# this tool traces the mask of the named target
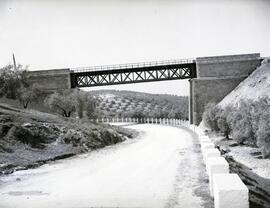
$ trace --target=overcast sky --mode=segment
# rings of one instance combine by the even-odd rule
[[[206,56],[260,52],[262,56],[270,56],[270,1],[264,0],[185,0],[72,0],[0,0],[0,67],[10,63],[14,51],[18,63],[29,66],[29,70],[34,70],[123,63],[187,58]],[[106,88],[144,91],[154,93],[166,93],[182,95],[188,95],[188,80],[183,81],[172,81],[104,87]]]

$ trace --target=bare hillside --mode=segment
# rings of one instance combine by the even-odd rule
[[[247,78],[242,82],[240,83],[238,87],[223,99],[220,103],[221,106],[224,107],[228,105],[237,105],[241,99],[245,100],[249,99],[253,100],[257,100],[258,98],[263,97],[265,96],[270,98],[270,60],[268,59],[263,61],[261,66],[257,69]]]
[[[243,182],[247,185],[249,192],[250,207],[266,208],[270,207],[270,159],[262,156],[262,149],[269,149],[269,119],[264,119],[269,117],[269,105],[265,104],[270,102],[270,60],[265,59],[262,63],[249,77],[239,84],[237,88],[225,97],[218,105],[222,109],[227,113],[223,115],[225,122],[231,130],[230,137],[233,139],[226,139],[222,136],[216,136],[216,133],[213,133],[213,140],[218,147],[224,152],[224,156],[230,165],[230,171],[239,175]],[[239,138],[243,137],[245,136],[247,140],[253,140],[254,144],[239,144]],[[230,108],[226,111],[226,106],[232,106],[235,108]],[[262,100],[269,100],[264,103]],[[259,99],[266,97],[267,99]],[[261,106],[264,106],[263,111]]]

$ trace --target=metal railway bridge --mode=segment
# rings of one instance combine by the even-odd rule
[[[52,91],[57,90],[63,90],[73,88],[89,87],[122,84],[170,80],[185,79],[189,79],[190,83],[189,109],[190,115],[190,122],[197,124],[201,121],[205,105],[209,102],[219,102],[237,86],[242,81],[261,64],[262,58],[258,52],[253,54],[246,54],[206,57],[199,57],[195,59],[175,60],[156,62],[149,62],[128,64],[112,65],[99,66],[82,68],[72,68],[34,71],[28,72],[30,84],[38,83],[44,90]]]
[[[148,62],[127,64],[113,65],[108,65],[98,66],[83,68],[74,68],[70,69],[71,88],[80,87],[88,87],[95,86],[112,85],[132,83],[148,82],[157,81],[168,80],[185,79],[196,78],[196,63],[194,59],[185,59],[183,60],[174,60],[155,62]]]

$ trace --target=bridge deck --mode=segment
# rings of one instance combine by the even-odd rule
[[[167,80],[184,79],[188,79],[196,77],[196,64],[194,59],[184,59],[182,60],[176,60],[160,61],[150,62],[134,63],[126,64],[110,65],[87,67],[71,68],[71,85],[74,89],[74,87],[86,87],[107,85],[111,85],[132,83],[147,82]]]

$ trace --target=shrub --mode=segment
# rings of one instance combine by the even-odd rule
[[[20,102],[23,106],[25,108],[27,108],[29,104],[29,103],[33,102],[37,102],[39,97],[42,93],[41,88],[36,84],[33,85],[28,87],[21,87],[18,91],[18,98]]]
[[[55,92],[54,94],[50,95],[48,99],[46,101],[47,105],[54,111],[65,117],[69,117],[76,111],[76,107],[78,106],[77,96],[76,94],[69,91],[66,91],[62,92]]]
[[[205,110],[203,114],[203,120],[208,128],[210,128],[212,131],[219,132],[219,131],[223,133],[226,138],[229,138],[229,136],[231,132],[231,127],[228,121],[227,116],[230,111],[231,111],[231,107],[226,107],[228,108],[223,109],[214,103],[208,103],[205,108]]]
[[[262,98],[261,98],[257,101],[253,103],[252,108],[251,114],[252,116],[252,122],[253,130],[254,130],[257,141],[257,145],[261,150],[263,157],[265,158],[270,156],[270,105],[270,100],[268,97],[264,97]]]
[[[12,65],[8,65],[0,69],[0,97],[4,96],[11,99],[16,99],[18,94],[18,90],[22,87],[26,87],[28,86],[27,82],[26,73],[26,69],[23,68],[22,65],[17,66],[17,68],[18,69],[14,70]]]
[[[96,102],[96,100],[92,97],[88,95],[86,98],[85,103],[86,101],[85,106],[85,110],[87,118],[92,119],[96,119],[97,117]]]
[[[233,128],[232,129],[232,135],[233,139],[237,141],[240,144],[256,145],[256,142],[255,133],[253,130],[252,124],[251,107],[251,101],[245,101],[241,100],[238,106],[235,110],[233,110],[228,118],[230,124]]]
[[[76,108],[77,114],[80,119],[84,117],[83,116],[85,105],[85,93],[79,90],[77,90],[74,95],[76,95],[73,97],[77,100],[76,105],[77,103]]]
[[[225,109],[219,108],[217,112],[217,125],[220,130],[224,135],[228,140],[229,138],[229,136],[232,130],[231,126],[228,120],[228,116],[233,110],[234,109],[230,106],[227,106]]]
[[[269,109],[270,103],[270,99],[267,97],[263,97],[258,100],[251,103],[250,102],[251,107],[251,111],[250,112],[252,120],[252,128],[254,132],[257,132],[259,128],[259,125],[260,117],[264,114],[268,112],[270,112]]]
[[[114,104],[111,102],[108,106],[110,109],[113,108]]]
[[[86,92],[75,90],[77,91],[72,90],[68,90],[60,92],[56,92],[48,97],[46,101],[47,105],[55,112],[65,117],[69,117],[76,112],[79,118],[83,118],[85,116],[90,119],[92,119],[96,118],[96,99],[86,93]]]
[[[270,114],[263,114],[260,118],[258,131],[256,132],[257,142],[258,147],[261,149],[262,154],[264,158],[269,157],[270,157],[270,127],[269,129],[270,123]]]
[[[217,116],[219,112],[219,108],[217,107],[215,103],[209,103],[205,106],[205,110],[203,114],[203,120],[208,128],[209,128],[213,131],[217,131],[216,132],[220,130],[217,123],[218,118]]]

